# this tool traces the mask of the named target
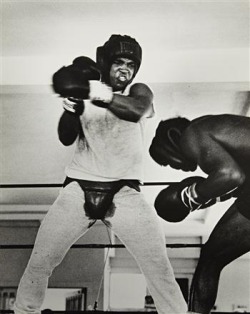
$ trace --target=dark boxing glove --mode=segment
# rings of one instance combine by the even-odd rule
[[[172,183],[169,187],[162,190],[158,195],[155,200],[155,208],[159,216],[165,220],[171,222],[179,222],[185,219],[188,215],[191,212],[198,209],[203,209],[211,206],[219,202],[223,202],[237,195],[237,188],[222,195],[218,197],[210,199],[205,201],[201,196],[197,194],[196,187],[197,184],[205,180],[206,179],[202,177],[197,176],[187,178],[178,183]]]
[[[201,207],[202,203],[198,201],[198,197],[195,189],[195,185],[199,182],[201,182],[206,179],[197,176],[187,178],[178,183],[174,183],[170,185],[166,188],[161,191],[156,197],[154,205],[158,215],[165,220],[171,222],[179,222],[183,220],[187,217],[190,212]]]
[[[88,99],[90,90],[89,81],[99,81],[101,76],[96,64],[93,60],[87,57],[82,56],[75,59],[71,65],[62,67],[54,74],[52,78],[53,88],[55,92],[61,96],[66,98],[71,97],[79,99]]]

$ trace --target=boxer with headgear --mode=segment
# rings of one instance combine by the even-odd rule
[[[59,121],[58,132],[60,140],[65,146],[75,144],[75,151],[72,160],[66,169],[66,178],[62,189],[55,203],[51,206],[40,227],[29,263],[20,282],[14,309],[16,314],[30,313],[39,314],[49,277],[56,266],[60,263],[72,244],[92,227],[96,220],[100,220],[117,235],[136,260],[145,278],[159,314],[183,313],[188,309],[181,291],[175,279],[172,267],[167,256],[164,232],[154,208],[146,202],[140,190],[143,179],[144,130],[147,119],[153,116],[153,93],[145,83],[131,83],[140,67],[142,58],[142,49],[138,42],[130,36],[112,35],[104,45],[97,48],[96,62],[85,56],[81,56],[73,60],[72,64],[60,68],[52,77],[53,89],[62,98],[64,111]]]
[[[198,166],[204,172],[204,176],[191,176],[164,189],[156,196],[155,207],[159,216],[170,222],[178,222],[184,220],[193,210],[200,210],[231,198],[235,200],[216,225],[209,238],[202,248],[200,258],[192,282],[188,306],[191,313],[209,314],[214,305],[217,295],[220,274],[223,268],[238,257],[250,251],[250,140],[250,117],[224,114],[204,116],[191,121],[180,117],[163,121],[159,124],[149,150],[151,156],[159,165],[166,166],[185,171],[194,171]]]

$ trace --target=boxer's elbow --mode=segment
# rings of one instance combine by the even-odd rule
[[[73,144],[76,139],[77,135],[68,134],[64,132],[58,132],[58,136],[61,143],[65,146],[69,146]]]
[[[73,142],[68,140],[62,139],[59,137],[60,142],[65,146],[69,146],[73,144]]]
[[[226,167],[220,170],[220,175],[223,180],[224,181],[228,183],[233,187],[235,187],[239,186],[243,184],[245,180],[245,175],[243,171],[241,169],[237,168],[230,167]]]

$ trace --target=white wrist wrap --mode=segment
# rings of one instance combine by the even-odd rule
[[[64,98],[63,101],[63,108],[68,111],[75,113],[76,111],[75,107],[76,107],[77,104],[75,102],[71,101],[67,98]]]
[[[109,103],[112,101],[113,97],[113,95],[112,88],[106,85],[106,84],[99,81],[94,80],[90,80],[89,83],[90,90],[89,95],[89,99],[93,101],[94,100],[103,101],[101,102]]]
[[[194,209],[198,209],[203,205],[195,200],[198,198],[198,195],[195,188],[196,184],[197,183],[195,183],[190,186],[188,186],[182,190],[181,195],[182,202],[186,205],[185,206],[189,208],[191,213]]]
[[[84,104],[83,100],[74,98],[70,97],[72,98],[64,98],[63,101],[63,107],[66,111],[71,112],[75,114],[81,116],[84,110]]]

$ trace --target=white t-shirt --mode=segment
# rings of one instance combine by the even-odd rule
[[[84,113],[80,118],[84,135],[84,139],[78,139],[74,155],[71,163],[66,169],[66,175],[71,178],[94,181],[113,181],[123,179],[134,179],[143,181],[143,165],[144,145],[144,133],[145,123],[147,118],[143,118],[137,123],[125,121],[117,117],[108,109],[95,106],[88,99],[85,103]]]

